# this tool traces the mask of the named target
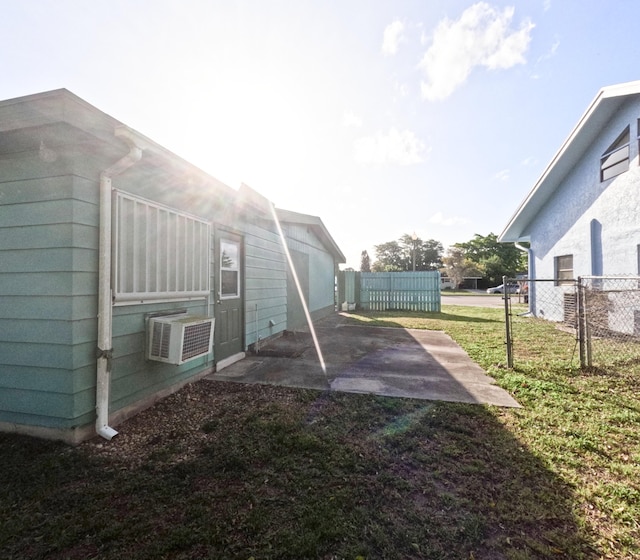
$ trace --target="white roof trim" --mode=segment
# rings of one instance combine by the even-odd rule
[[[581,156],[586,148],[585,143],[589,143],[598,132],[599,127],[588,127],[598,114],[602,112],[602,118],[606,119],[611,114],[620,106],[626,96],[640,94],[640,80],[605,87],[600,90],[578,122],[552,159],[534,186],[517,209],[498,238],[502,242],[528,240],[523,232],[533,217],[555,191],[558,185],[566,175],[568,171]],[[614,100],[613,104],[604,111],[607,100]]]

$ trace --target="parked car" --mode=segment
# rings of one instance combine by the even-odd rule
[[[486,289],[487,294],[500,294],[504,293],[504,285],[500,283],[500,285]],[[517,294],[520,290],[520,286],[515,283],[509,283],[507,286],[509,293]]]

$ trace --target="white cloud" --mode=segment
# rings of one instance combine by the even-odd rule
[[[404,25],[401,21],[397,20],[385,27],[383,38],[382,52],[386,55],[393,55],[397,53],[400,43],[405,41],[403,33],[404,29]]]
[[[446,98],[465,82],[474,67],[483,66],[489,69],[504,69],[527,62],[524,55],[529,45],[534,24],[527,17],[517,31],[510,28],[515,8],[507,7],[500,11],[484,2],[479,2],[465,10],[457,21],[446,18],[439,23],[434,33],[433,41],[420,63],[420,68],[424,70],[427,80],[422,82],[422,95],[429,100],[440,100]]]
[[[429,218],[429,223],[436,225],[449,226],[456,226],[466,224],[470,222],[462,217],[453,216],[449,217],[445,217],[442,212],[438,212]]]
[[[560,40],[556,38],[555,42],[553,43],[547,53],[544,54],[538,58],[537,63],[539,63],[542,61],[547,60],[553,58],[556,54],[560,45]]]
[[[401,97],[406,97],[409,93],[409,88],[406,84],[402,84],[396,81],[394,84],[394,91]]]
[[[560,41],[558,38],[551,46],[548,51],[539,57],[536,61],[536,69],[538,66],[542,66],[542,63],[552,58],[556,55],[558,50],[560,46]],[[543,74],[539,72],[534,73],[531,76],[532,79],[540,79]]]
[[[360,128],[363,125],[362,118],[351,111],[344,111],[342,121],[343,126],[348,127]]]
[[[510,174],[510,172],[507,168],[496,173],[493,178],[501,182],[505,182],[509,180]]]
[[[357,139],[354,145],[354,157],[356,162],[363,164],[389,164],[408,165],[421,163],[428,151],[424,143],[409,130],[400,131],[395,128],[391,128],[388,133],[378,132],[374,135]]]

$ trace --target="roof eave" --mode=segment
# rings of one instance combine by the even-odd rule
[[[622,103],[622,98],[640,93],[640,80],[604,87],[600,90],[549,163],[538,180],[512,216],[503,231],[498,237],[498,241],[504,242],[515,241],[524,241],[529,239],[523,233],[535,215],[553,193],[558,184],[566,174],[566,170],[560,165],[562,161],[569,170],[573,161],[581,156],[583,152],[582,148],[576,150],[572,154],[572,148],[576,147],[576,142],[605,100],[618,98]],[[532,209],[531,204],[534,204],[533,212],[527,213],[527,209]],[[595,130],[590,135],[598,134]],[[569,162],[566,158],[572,158]],[[614,106],[619,107],[619,103]]]
[[[346,263],[346,258],[324,224],[318,216],[303,214],[278,208],[276,210],[279,220],[285,222],[302,224],[310,226],[333,255],[337,263]]]

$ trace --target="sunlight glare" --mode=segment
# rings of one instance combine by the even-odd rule
[[[329,384],[326,366],[315,330],[305,298],[294,266],[278,216],[274,205],[270,203],[271,212],[278,231],[293,278],[304,310],[306,319],[311,333],[322,371],[323,371],[328,386]]]

